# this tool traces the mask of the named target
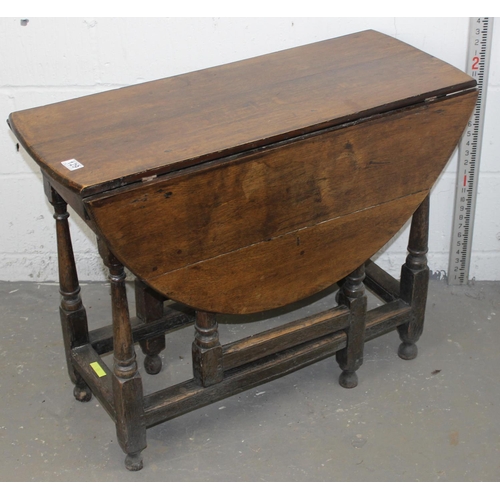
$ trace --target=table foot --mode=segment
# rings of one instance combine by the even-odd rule
[[[125,459],[125,465],[128,470],[133,471],[138,471],[142,469],[143,467],[143,461],[141,453],[137,453],[132,453],[127,455]]]
[[[81,384],[83,385],[75,385],[73,392],[75,399],[81,402],[86,402],[90,401],[92,397],[92,393],[90,388],[85,384]]]
[[[146,323],[150,323],[159,320],[163,317],[164,304],[165,298],[150,288],[143,282],[136,277],[135,284],[136,310],[137,317]],[[162,361],[159,355],[161,351],[165,349],[165,335],[156,336],[158,337],[140,341],[140,346],[145,357],[144,362],[144,367],[147,374],[154,375],[158,374],[162,368]]]
[[[140,342],[140,344],[142,351],[145,356],[144,361],[144,366],[146,373],[152,375],[156,375],[161,371],[162,367],[162,361],[159,355],[162,350],[165,349],[165,335],[161,335],[155,338],[146,340]]]
[[[146,355],[145,359],[144,360],[144,366],[146,373],[151,374],[149,375],[154,375],[158,374],[161,370],[162,366],[162,361],[159,355]]]
[[[363,353],[365,338],[367,299],[363,282],[365,275],[365,269],[363,264],[349,275],[346,278],[338,295],[338,301],[339,305],[344,305],[350,308],[349,325],[346,331],[347,335],[347,344],[345,348],[336,352],[336,359],[342,372],[339,378],[339,384],[345,388],[353,388],[357,386],[358,382],[358,377],[355,371],[362,365],[363,359]]]
[[[416,358],[418,353],[418,349],[416,344],[414,343],[410,343],[404,342],[400,344],[398,351],[398,355],[401,359],[406,360],[411,360]]]
[[[402,267],[400,283],[400,298],[411,306],[411,315],[408,322],[398,326],[399,337],[402,342],[398,350],[398,354],[401,359],[410,360],[416,358],[418,351],[416,344],[422,333],[424,324],[429,278],[429,269],[427,265],[427,253],[429,222],[429,195],[426,198],[415,212],[412,218],[408,248],[408,255],[405,263]]]
[[[349,371],[343,371],[340,376],[339,379],[339,384],[343,387],[348,389],[355,388],[358,384],[358,377],[356,373],[357,372]]]

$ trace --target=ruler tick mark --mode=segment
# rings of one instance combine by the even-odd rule
[[[448,279],[449,284],[466,284],[469,272],[475,207],[477,191],[478,172],[481,146],[482,130],[484,119],[485,94],[487,87],[488,72],[491,47],[492,18],[470,18],[467,63],[469,75],[477,81],[478,96],[476,104],[459,146],[459,171],[465,172],[462,185],[460,185],[460,178],[457,176],[456,194],[452,238],[452,251],[450,255]],[[461,259],[455,259],[454,255],[460,255]]]

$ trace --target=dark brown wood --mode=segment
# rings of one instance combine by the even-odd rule
[[[139,319],[146,323],[156,321],[162,318],[164,313],[164,302],[168,299],[165,297],[160,295],[150,288],[143,282],[136,277],[134,284],[136,307],[136,314]]]
[[[342,332],[337,332],[308,342],[282,352],[268,356],[257,361],[228,371],[220,383],[205,388],[193,379],[152,394],[145,396],[144,400],[146,425],[149,427],[194,410],[216,401],[278,378],[333,355],[337,351],[346,346],[346,334]]]
[[[366,312],[365,343],[394,330],[399,326],[409,321],[412,311],[411,307],[400,299],[398,299]]]
[[[166,306],[162,319],[148,323],[147,324],[135,317],[130,319],[134,343],[156,338],[160,335],[171,333],[183,327],[193,324],[195,319],[194,312],[191,314],[187,312],[179,311]],[[90,342],[94,350],[101,355],[113,351],[113,325],[107,325],[89,332]]]
[[[195,338],[192,347],[193,374],[196,381],[205,387],[219,383],[223,377],[222,347],[219,341],[218,326],[217,320],[215,314],[203,311],[196,311],[195,332]]]
[[[398,353],[401,358],[407,360],[413,359],[417,356],[418,350],[416,343],[422,334],[424,323],[429,276],[429,270],[427,262],[429,219],[429,196],[427,196],[414,214],[412,219],[406,263],[402,266],[401,275],[401,287],[400,296],[402,300],[411,305],[412,309],[412,314],[409,322],[397,328],[402,341]]]
[[[166,298],[157,293],[136,277],[135,284],[136,312],[137,317],[146,323],[150,323],[162,319],[163,315],[163,306]],[[157,374],[161,371],[162,363],[159,353],[165,349],[165,334],[163,333],[155,337],[139,341],[142,350],[145,355],[144,364],[145,369],[148,374]]]
[[[286,305],[323,290],[335,283],[352,271],[352,266],[362,264],[366,258],[373,255],[404,224],[408,210],[417,205],[425,196],[424,192],[376,206],[289,233],[276,238],[243,248],[234,252],[178,269],[174,272],[149,280],[150,286],[168,291],[171,297],[185,303],[202,305],[204,310],[236,314],[256,312]],[[347,246],[350,251],[342,251]]]
[[[380,298],[386,302],[390,302],[399,298],[400,289],[400,285],[399,281],[386,272],[377,265],[373,261],[369,260],[365,266],[365,274],[366,276],[364,282],[366,287]]]
[[[221,162],[187,170],[120,191],[116,190],[85,201],[93,218],[116,254],[130,265],[138,275],[150,278],[303,228],[426,190],[431,186],[449,157],[475,101],[474,94],[462,96],[379,116],[375,119],[315,135],[249,154],[232,161]],[[420,143],[418,149],[402,147],[416,141]],[[164,217],[166,213],[175,213],[177,217]],[[407,214],[407,220],[419,204]],[[366,141],[367,136],[373,137],[373,141]],[[189,210],[184,209],[189,199]],[[422,136],[428,137],[420,144]]]
[[[9,124],[19,141],[41,168],[47,195],[55,210],[61,289],[61,318],[69,372],[80,400],[88,399],[92,391],[114,420],[119,443],[126,454],[126,467],[134,471],[142,468],[141,452],[146,446],[146,428],[281,376],[335,354],[340,367],[340,386],[355,387],[365,342],[398,328],[402,342],[398,355],[408,360],[417,354],[415,343],[422,333],[429,273],[426,264],[429,192],[456,145],[475,104],[477,90],[470,76],[420,51],[380,33],[369,31],[210,69],[10,114]],[[99,249],[110,274],[113,325],[89,331],[80,295],[68,224],[67,202],[98,236]],[[326,289],[338,282],[338,307],[225,345],[220,344],[216,313],[255,313],[287,305]],[[160,352],[165,346],[165,334],[194,321],[196,334],[192,345],[193,379],[145,396],[137,365],[134,343],[138,342],[146,355],[146,372],[155,374],[161,367]],[[398,282],[370,260],[413,214],[407,258]],[[136,318],[130,319],[125,286],[124,265],[136,276]],[[367,312],[365,285],[386,303]],[[68,171],[61,162],[73,158],[84,167]],[[113,351],[113,368],[108,368],[99,355]]]
[[[97,229],[90,218],[84,206],[83,200],[79,193],[75,192],[59,182],[50,177],[47,173],[42,170],[42,175],[45,193],[49,200],[51,196],[50,193],[52,189],[59,194],[65,201],[87,225],[95,232]]]
[[[89,344],[72,348],[71,355],[75,368],[85,381],[112,419],[116,422],[116,417],[114,405],[112,381],[112,372],[103,360]],[[92,366],[96,366],[95,370]]]
[[[61,301],[59,310],[68,371],[71,380],[75,386],[74,395],[77,400],[84,402],[89,401],[92,396],[92,392],[79,373],[74,369],[71,356],[71,349],[89,343],[89,336],[86,312],[80,296],[80,289],[74,257],[68,221],[69,215],[66,202],[45,182],[45,188],[48,199],[54,208],[54,216],[56,223],[59,279]]]
[[[343,329],[349,325],[349,311],[347,307],[341,306],[287,324],[223,346],[223,364],[224,370],[229,370],[283,350]]]
[[[448,159],[474,104],[475,94],[467,94],[398,112],[390,113],[357,125],[343,128],[254,153],[236,160],[184,171],[139,186],[93,198],[86,202],[88,212],[113,251],[138,276],[161,293],[195,308],[224,313],[248,313],[285,305],[305,297],[336,282],[369,258],[391,238],[415,210]],[[315,254],[304,249],[319,224],[333,229],[360,210],[380,205],[392,212],[391,202],[414,194],[413,204],[400,204],[392,226],[392,234],[373,232],[369,248],[357,240],[365,229],[350,222],[352,233],[341,240],[325,238],[315,242]],[[340,269],[335,261],[329,261],[333,269],[309,273],[306,279],[294,271],[305,262],[325,266],[319,255],[336,253],[337,245],[348,245],[359,253],[347,268]],[[272,268],[272,282],[260,281],[261,276],[252,276],[251,281],[260,285],[254,296],[251,289],[239,300],[231,286],[248,276],[248,268],[239,264],[243,255],[257,270]],[[279,240],[292,241],[279,268],[268,257],[283,253]],[[230,279],[222,281],[213,274],[213,264],[219,269],[231,268]],[[188,275],[208,272],[212,273],[209,279],[193,280]],[[273,288],[274,282],[289,281],[278,295]],[[190,280],[194,286],[188,290],[184,284]],[[390,213],[382,216],[384,220],[392,220]],[[177,217],[164,217],[169,213],[175,213]],[[413,142],[419,147],[406,147]],[[302,251],[309,255],[305,260]]]
[[[281,351],[261,358],[256,361],[226,371],[223,381],[216,385],[206,388],[202,387],[193,379],[145,396],[144,401],[146,426],[151,427],[158,424],[217,401],[288,374],[318,361],[332,356],[337,352],[345,348],[347,344],[347,334],[341,330]],[[406,322],[411,312],[411,308],[402,301],[398,300],[367,312],[366,319],[366,341],[372,340],[387,332],[395,329],[397,325]]]
[[[367,304],[367,299],[363,282],[365,275],[365,268],[364,264],[348,275],[337,297],[339,305],[345,305],[350,309],[349,324],[347,328],[347,344],[345,348],[337,352],[336,358],[342,371],[339,380],[341,386],[347,388],[353,388],[357,386],[358,382],[356,371],[361,365],[363,361],[363,351],[365,340],[365,328]]]
[[[111,286],[111,297],[113,328],[113,362],[114,360],[112,383],[116,421],[116,428],[118,441],[121,447],[126,454],[125,464],[128,470],[140,470],[143,466],[141,451],[146,448],[146,428],[143,422],[143,393],[141,377],[138,371],[130,323],[125,284],[126,277],[123,266],[107,248],[101,240],[99,240],[99,250],[105,264],[109,269],[109,278]]]
[[[10,126],[23,146],[49,175],[79,193],[88,194],[105,191],[156,174],[161,174],[212,159],[218,158],[363,117],[421,102],[428,98],[474,87],[475,83],[471,77],[451,66],[391,37],[370,30],[196,72],[14,113],[9,116]],[[75,158],[86,167],[69,173],[59,162]]]

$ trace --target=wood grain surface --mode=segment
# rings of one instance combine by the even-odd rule
[[[430,191],[457,144],[477,99],[474,79],[459,70],[401,42],[372,30],[222,66],[11,114],[8,122],[21,144],[42,168],[46,192],[55,209],[62,295],[61,316],[69,371],[78,401],[89,401],[93,391],[115,421],[118,442],[126,455],[125,467],[137,471],[143,467],[141,452],[146,446],[146,428],[291,372],[335,354],[342,372],[338,382],[345,388],[355,388],[365,342],[398,327],[402,343],[397,354],[404,359],[413,359],[417,354],[416,342],[422,332],[429,274],[426,260]],[[68,224],[68,202],[98,236],[98,249],[109,271],[113,325],[89,333],[81,301]],[[193,379],[144,396],[133,343],[138,340],[144,352],[146,373],[157,374],[161,367],[159,353],[165,346],[164,334],[193,319],[191,313],[164,313],[163,297],[195,309],[195,337],[192,347]],[[319,292],[344,278],[337,296],[339,307],[221,346],[216,313],[247,314],[278,308]],[[366,312],[365,263],[390,240],[412,215],[408,254],[398,285],[372,262],[368,262],[366,285],[390,303]],[[137,325],[133,328],[128,309],[124,265],[137,276]],[[104,381],[91,372],[88,365],[113,348],[113,370],[105,369]],[[60,162],[74,158],[84,167],[69,171]]]
[[[294,140],[244,156],[182,171],[138,186],[89,198],[86,207],[94,223],[115,254],[136,274],[161,293],[192,307],[218,312],[253,312],[280,306],[307,296],[332,284],[369,258],[395,234],[412,214],[435,181],[451,154],[475,103],[476,92],[469,93],[387,113],[372,119]],[[338,252],[344,252],[351,264],[341,262]],[[296,271],[304,266],[309,270],[302,275]],[[380,222],[374,219],[374,213],[381,217]],[[352,227],[344,228],[348,220]]]
[[[276,238],[253,245],[149,279],[149,284],[154,288],[166,293],[173,299],[199,309],[234,314],[246,314],[280,307],[321,291],[344,277],[374,254],[397,232],[426,195],[425,191],[286,234]]]
[[[164,173],[341,123],[423,101],[428,98],[475,86],[471,77],[444,62],[393,38],[371,30],[195,72],[13,113],[9,116],[9,123],[17,138],[47,174],[63,185],[84,196],[127,184],[151,175]],[[60,162],[75,158],[85,167],[70,172]]]

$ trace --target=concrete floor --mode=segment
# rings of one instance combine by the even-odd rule
[[[264,482],[403,481],[488,482],[500,479],[500,296],[500,283],[492,282],[452,288],[441,282],[431,280],[425,331],[420,341],[418,359],[403,362],[396,354],[399,341],[395,332],[366,343],[364,364],[359,371],[359,386],[349,391],[338,386],[339,369],[333,357],[280,379],[193,412],[148,430],[148,447],[144,452],[144,470],[130,473],[123,465],[124,456],[116,441],[114,424],[94,397],[90,403],[75,402],[66,369],[58,320],[58,288],[55,284],[0,283],[0,384],[2,399],[0,418],[0,481],[102,481],[239,481]],[[187,328],[169,336],[163,359],[166,366],[157,377],[142,374],[146,393],[168,384],[190,377],[190,346],[193,328]],[[325,308],[334,299],[329,293],[277,315],[258,315],[255,322],[236,323],[234,317],[220,318],[221,341],[228,341]],[[81,286],[91,329],[109,323],[109,285],[96,283]]]

